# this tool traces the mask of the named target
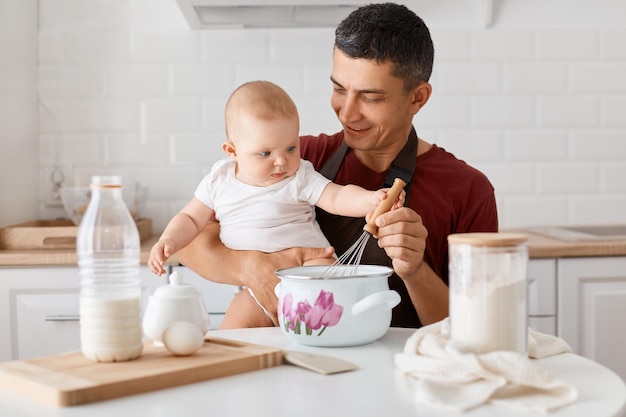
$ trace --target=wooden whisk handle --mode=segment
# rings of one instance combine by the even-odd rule
[[[377,234],[378,228],[375,223],[376,219],[382,214],[386,213],[390,210],[397,199],[402,190],[407,184],[400,178],[395,178],[392,186],[387,192],[387,197],[377,206],[369,220],[369,222],[365,225],[363,229],[373,235]]]

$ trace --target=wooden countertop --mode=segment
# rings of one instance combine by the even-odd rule
[[[71,249],[42,249],[38,250],[0,250],[0,266],[65,266],[77,264],[77,256],[75,250]],[[141,253],[141,263],[146,265],[150,250],[157,240],[159,236],[154,236],[142,242]],[[178,264],[178,260],[176,254],[168,260],[167,264]]]
[[[585,241],[565,241],[531,232],[523,229],[518,229],[514,230],[501,230],[504,232],[516,232],[528,234],[529,238],[528,245],[530,258],[585,257],[614,256],[626,256],[626,240]]]
[[[608,256],[626,256],[626,240],[570,242],[558,240],[550,237],[533,233],[523,229],[503,230],[503,232],[516,232],[528,234],[529,238],[529,258],[587,257]],[[0,266],[23,266],[76,265],[77,259],[75,251],[68,249],[60,249],[56,250],[47,249],[43,250],[0,250]],[[142,243],[141,263],[146,264],[151,247],[159,237],[153,236]],[[178,260],[175,256],[169,259],[168,264],[177,264]]]

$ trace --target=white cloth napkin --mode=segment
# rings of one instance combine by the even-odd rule
[[[576,388],[558,379],[524,355],[515,352],[499,351],[482,354],[478,354],[465,344],[450,339],[449,330],[449,318],[419,329],[407,340],[403,353],[396,354],[395,365],[415,382],[416,402],[459,412],[465,411],[487,403],[507,405],[529,411],[546,413],[574,402],[578,396]],[[528,341],[528,355],[532,358],[541,358],[572,351],[569,345],[560,338],[537,332],[529,328]]]

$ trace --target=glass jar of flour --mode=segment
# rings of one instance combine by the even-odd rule
[[[496,233],[465,233],[448,236],[449,250],[449,285],[450,297],[449,312],[451,328],[450,333],[452,339],[465,343],[480,353],[503,350],[527,354],[527,273],[528,261],[527,236],[522,234]]]

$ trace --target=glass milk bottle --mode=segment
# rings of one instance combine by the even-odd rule
[[[81,349],[84,355],[91,360],[103,362],[126,361],[139,357],[143,349],[141,320],[140,253],[140,240],[138,230],[123,200],[121,178],[117,176],[93,176],[91,187],[92,197],[78,229],[77,242],[77,252],[80,275],[80,327]]]
[[[480,353],[502,350],[527,353],[527,271],[528,261],[527,236],[522,234],[492,233],[451,234],[448,238],[449,248],[449,284],[450,298],[449,311],[451,328],[450,333],[452,339],[466,343]]]

